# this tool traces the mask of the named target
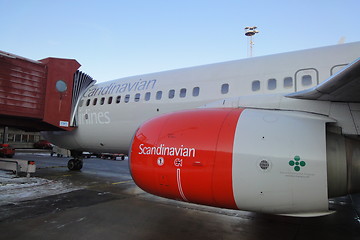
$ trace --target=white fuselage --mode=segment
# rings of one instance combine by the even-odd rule
[[[46,138],[55,144],[68,149],[81,151],[104,152],[127,153],[133,136],[137,128],[145,121],[161,114],[200,107],[210,103],[225,99],[243,96],[277,94],[285,94],[299,91],[316,86],[346,65],[359,57],[360,49],[360,42],[294,52],[220,63],[150,74],[134,76],[97,84],[93,86],[84,94],[76,111],[76,129],[69,132],[51,132],[45,133]]]

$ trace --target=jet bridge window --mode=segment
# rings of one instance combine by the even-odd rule
[[[221,87],[221,93],[223,94],[227,94],[229,91],[229,84],[225,83],[227,84],[223,84]]]
[[[168,94],[169,99],[173,99],[175,96],[175,91],[176,90],[172,89],[170,90],[169,91],[169,96]]]
[[[291,88],[293,87],[293,78],[291,77],[285,77],[284,80],[283,85],[284,83],[284,88],[288,88],[286,89]]]
[[[135,102],[139,102],[140,98],[140,93],[136,93],[138,94],[135,94],[134,100]]]
[[[256,80],[252,82],[252,91],[259,91],[260,89],[260,81],[258,80]]]
[[[161,100],[162,96],[162,91],[158,91],[156,94],[156,100]]]
[[[186,88],[182,88],[180,91],[180,98],[182,98],[186,97]]]
[[[268,79],[268,90],[272,90],[276,89],[277,85],[276,79],[272,78],[270,79]]]
[[[192,95],[195,97],[199,96],[200,90],[200,88],[198,87],[194,87],[193,90]]]

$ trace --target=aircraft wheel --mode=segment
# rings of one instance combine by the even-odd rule
[[[76,170],[81,170],[83,166],[83,161],[81,160],[76,160],[75,163]]]
[[[74,171],[74,170],[78,170],[82,169],[83,165],[83,161],[78,159],[70,159],[68,162],[67,166],[69,170]]]
[[[76,170],[76,169],[75,166],[76,168],[75,164],[76,166],[75,161],[74,159],[70,159],[68,162],[67,166],[69,170]]]

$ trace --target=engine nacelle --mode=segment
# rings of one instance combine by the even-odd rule
[[[135,134],[131,148],[130,161],[130,168],[133,178],[137,185],[147,192],[163,197],[201,204],[218,207],[278,214],[294,214],[328,212],[328,195],[326,149],[326,123],[333,120],[323,116],[299,112],[247,109],[198,109],[164,115],[153,119],[142,125]]]

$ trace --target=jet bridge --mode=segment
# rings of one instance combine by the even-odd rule
[[[77,69],[81,66],[75,59],[47,58],[37,61],[25,58],[6,52],[0,51],[0,125],[6,126],[10,126],[33,131],[61,130],[70,131],[74,129],[75,125],[74,118],[77,106],[81,97],[88,88],[96,82],[90,77]]]

